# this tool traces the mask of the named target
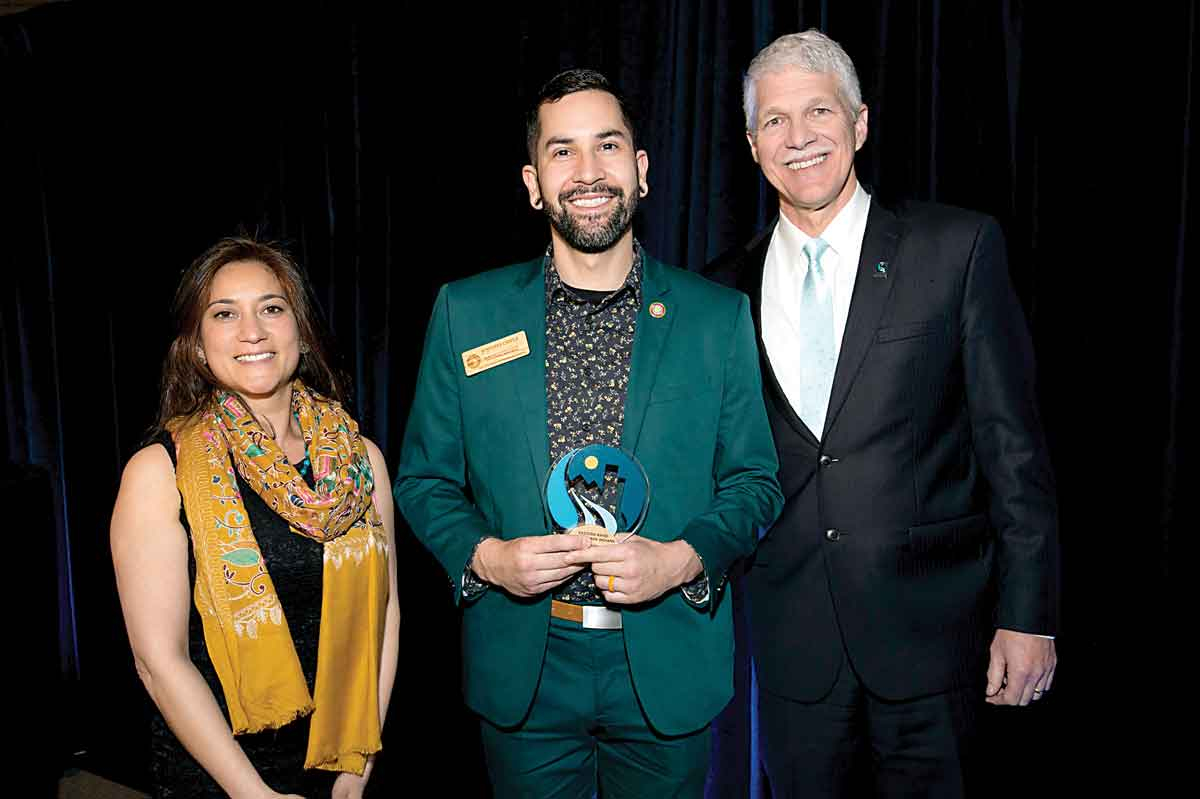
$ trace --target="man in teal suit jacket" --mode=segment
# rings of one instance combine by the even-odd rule
[[[762,398],[750,309],[746,296],[648,258],[633,239],[630,225],[638,197],[646,195],[647,157],[634,146],[634,132],[622,101],[599,73],[573,69],[544,86],[529,119],[530,164],[523,171],[532,206],[548,213],[553,243],[544,257],[443,286],[433,311],[395,488],[397,502],[414,531],[444,567],[463,615],[465,701],[479,716],[490,773],[498,796],[626,796],[699,796],[707,769],[710,721],[732,697],[733,640],[730,607],[722,593],[731,563],[753,551],[759,530],[773,522],[783,502],[775,476],[777,463]],[[652,493],[648,513],[638,534],[621,543],[599,545],[580,535],[553,535],[542,499],[552,456],[590,443],[618,446],[644,466]]]

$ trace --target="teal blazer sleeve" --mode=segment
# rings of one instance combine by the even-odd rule
[[[783,499],[776,477],[777,460],[763,401],[757,346],[748,299],[743,295],[740,299],[729,339],[712,473],[714,496],[705,511],[687,524],[680,537],[693,547],[703,562],[710,588],[708,604],[713,607],[734,561],[753,552],[762,530],[775,521],[782,507]]]
[[[448,287],[439,291],[427,330],[424,350],[394,486],[396,503],[418,538],[432,553],[448,574],[455,604],[462,599],[462,580],[479,538],[495,533],[468,495],[466,454],[461,432],[458,371],[450,329]]]

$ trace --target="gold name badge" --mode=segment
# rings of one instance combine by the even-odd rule
[[[472,376],[478,373],[527,355],[530,351],[525,331],[518,332],[475,348],[463,352],[462,357],[466,376]]]

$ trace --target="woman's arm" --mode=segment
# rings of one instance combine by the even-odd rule
[[[125,468],[111,523],[110,541],[121,605],[137,672],[151,697],[183,746],[233,799],[260,799],[280,796],[264,783],[234,738],[210,688],[191,661],[188,652],[188,630],[191,593],[188,576],[188,537],[179,519],[180,501],[171,460],[163,446],[154,444],[136,453]]]
[[[373,442],[364,438],[371,462],[375,484],[374,501],[388,536],[388,556],[389,592],[379,674],[379,709],[381,727],[385,721],[397,669],[399,645],[400,611],[398,599],[395,532],[393,504],[390,489],[391,484],[385,460],[381,452]],[[373,769],[375,756],[368,757],[362,777],[348,773],[340,774],[333,788],[333,799],[355,799],[361,795]]]

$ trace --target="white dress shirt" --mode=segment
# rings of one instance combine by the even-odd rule
[[[798,325],[801,291],[809,267],[802,247],[812,239],[781,214],[767,251],[763,273],[761,319],[763,342],[774,373],[793,410],[799,407],[803,389],[795,343],[802,328]],[[819,235],[829,246],[819,261],[831,283],[834,325],[835,352],[839,354],[854,287],[870,205],[870,197],[856,180],[855,193]],[[819,440],[822,431],[813,431]]]

